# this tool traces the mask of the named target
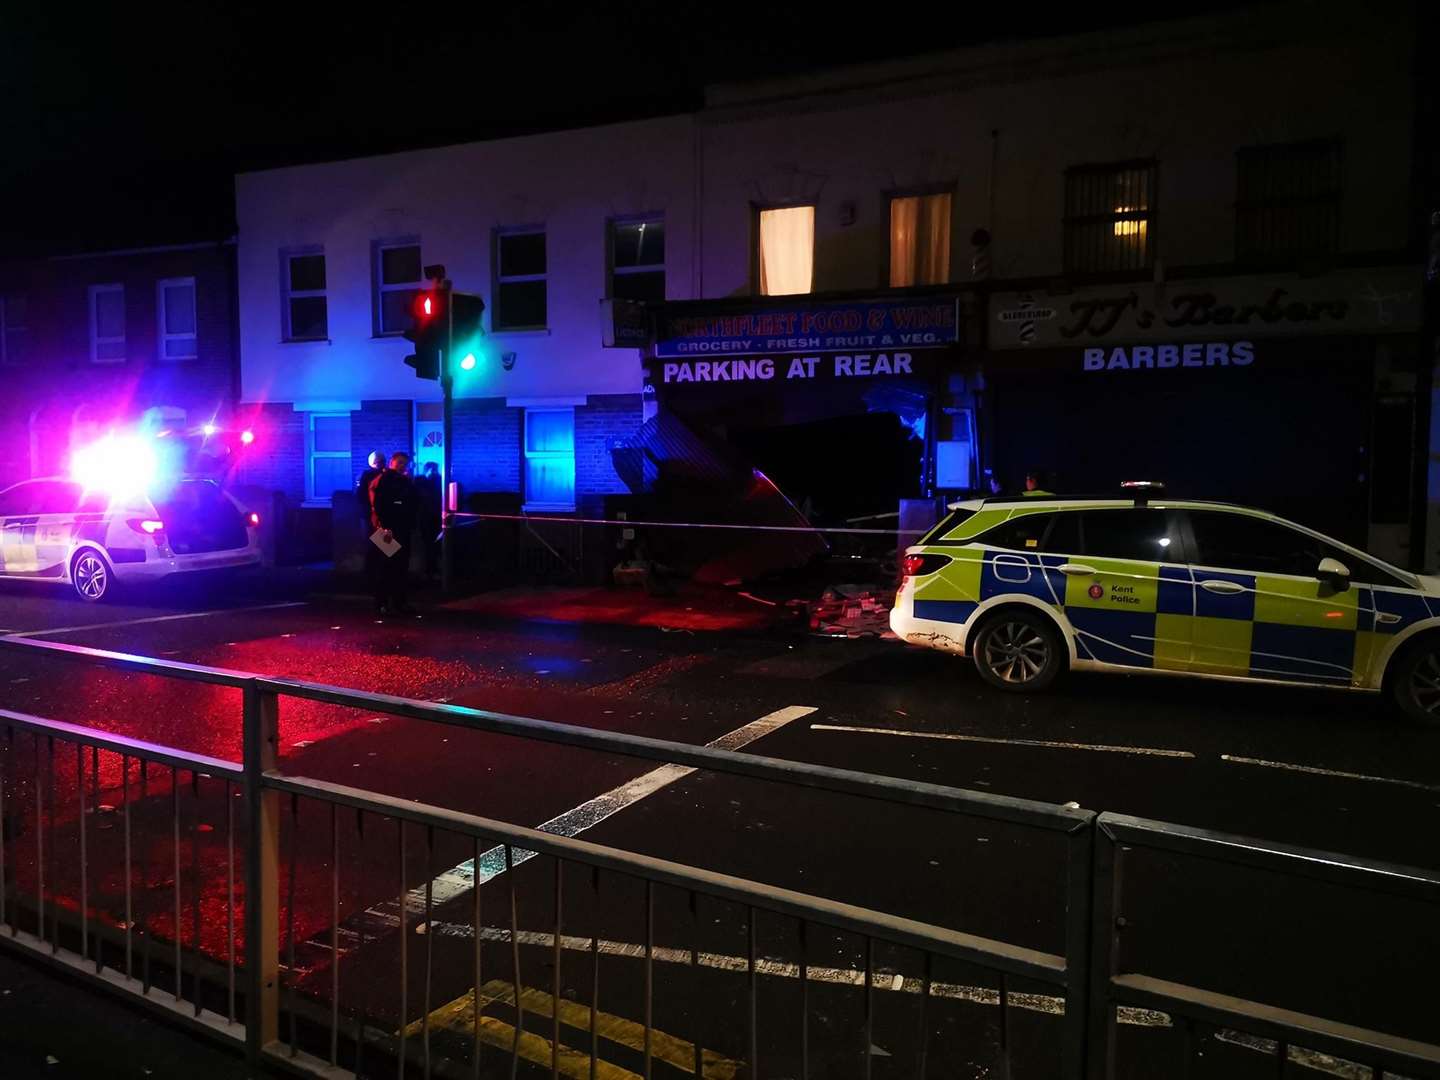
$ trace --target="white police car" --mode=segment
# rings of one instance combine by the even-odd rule
[[[23,481],[0,492],[0,578],[45,581],[71,586],[82,600],[98,601],[110,594],[116,583],[158,579],[172,574],[258,564],[262,560],[258,540],[260,519],[209,479],[180,479],[151,494],[124,494],[90,490],[75,480],[58,477]]]

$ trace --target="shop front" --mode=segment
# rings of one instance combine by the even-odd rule
[[[651,410],[675,420],[738,467],[758,470],[814,521],[837,522],[897,513],[899,500],[925,498],[944,486],[969,487],[975,465],[970,424],[954,424],[955,377],[962,369],[962,299],[953,291],[874,298],[784,298],[670,303],[657,311],[654,340],[645,358],[645,394]]]
[[[1003,486],[1017,487],[1034,470],[1061,491],[1109,492],[1125,479],[1161,480],[1175,495],[1224,500],[1264,507],[1403,563],[1407,561],[1415,455],[1428,452],[1415,428],[1415,369],[1420,291],[1417,271],[1390,269],[1315,277],[1250,277],[1078,290],[1064,295],[1019,292],[997,293],[991,299],[986,377],[992,422],[989,459]]]

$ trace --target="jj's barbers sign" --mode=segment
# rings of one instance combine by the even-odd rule
[[[1418,271],[1393,269],[1328,275],[1315,278],[1283,277],[1180,281],[1158,285],[1082,289],[1069,294],[1039,297],[1032,293],[998,293],[991,299],[990,342],[992,349],[1027,348],[1141,340],[1213,342],[1217,337],[1237,335],[1252,338],[1325,334],[1394,333],[1419,328],[1421,291]]]
[[[1082,349],[1080,356],[1081,370],[1088,372],[1126,370],[1154,370],[1229,367],[1248,367],[1255,362],[1255,345],[1249,341],[1094,347]]]

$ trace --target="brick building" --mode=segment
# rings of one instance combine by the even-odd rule
[[[211,242],[36,259],[0,264],[0,369],[5,387],[0,410],[0,476],[9,479],[58,474],[66,468],[71,450],[107,431],[149,423],[156,427],[191,428],[210,423],[232,432],[238,424],[234,411],[238,382],[233,245]]]

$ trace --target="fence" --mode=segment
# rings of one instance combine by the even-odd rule
[[[5,647],[59,660],[204,683],[239,694],[244,738],[239,764],[0,709],[0,925],[13,941],[244,1046],[253,1063],[280,1062],[323,1076],[357,1075],[378,1052],[398,1074],[515,1074],[521,1060],[554,1076],[599,1076],[601,1038],[626,1042],[647,1078],[657,1069],[700,1076],[925,1075],[936,1012],[963,1001],[994,1006],[993,1022],[946,1029],[994,1048],[998,1076],[1011,1076],[1016,1008],[1048,1015],[1058,1027],[1054,1067],[1066,1078],[1115,1076],[1115,1020],[1140,1007],[1179,1016],[1188,1041],[1196,1020],[1276,1039],[1281,1074],[1292,1043],[1419,1077],[1440,1076],[1440,1048],[1248,1003],[1121,969],[1115,936],[1125,861],[1134,847],[1146,846],[1395,888],[1434,903],[1440,879],[1424,873],[1073,808],[470,709],[41,641],[0,639]],[[630,851],[279,771],[278,724],[281,698],[295,698],[986,821],[1053,838],[1063,878],[1063,951],[1048,951]],[[393,902],[368,905],[358,923],[341,925],[342,868],[366,860],[366,825],[394,846]],[[628,895],[641,941],[626,954],[644,965],[640,977],[601,982],[611,950],[598,920],[602,874],[613,899]],[[297,961],[297,884],[325,913],[302,946],[329,952],[329,964],[311,971]],[[708,1026],[674,999],[702,994],[707,970],[730,980],[716,1000],[732,1009]],[[437,963],[470,988],[443,1031],[434,1030]],[[444,937],[434,915],[468,899],[468,947],[436,956]],[[341,982],[342,933],[356,957],[395,956],[383,975]],[[702,899],[733,916],[724,941],[744,941],[737,956],[726,955],[700,917]],[[760,943],[778,921],[796,934],[795,964],[769,961]],[[838,986],[848,991],[845,1021],[822,1024],[812,1003]],[[873,1050],[876,1026],[915,1025],[879,1067]],[[483,886],[503,875],[502,927],[484,924]],[[659,963],[682,969],[690,981],[673,994],[655,994]],[[688,933],[688,945],[659,944],[655,920],[661,893],[681,902],[664,911],[668,938]],[[468,857],[454,873],[434,877],[434,856],[441,847]],[[547,917],[544,933],[521,929],[521,894]],[[981,973],[981,987],[939,978],[942,963]],[[206,796],[223,798],[223,836],[204,824]],[[904,990],[910,1012],[876,1007],[882,989]],[[521,944],[547,952],[549,991],[537,988],[547,966],[522,961]],[[537,857],[551,870],[517,887],[517,867]],[[561,980],[566,963],[588,985],[583,1004]],[[615,998],[642,1018],[619,1023],[601,1008]],[[694,1025],[680,1036],[659,1030],[657,1012]],[[562,1023],[589,1044],[579,1052],[561,1045]],[[119,792],[121,807],[101,812],[105,792]],[[498,951],[509,979],[490,978]],[[341,830],[341,811],[354,812],[355,829]],[[785,988],[761,986],[784,968]],[[340,843],[351,831],[361,838],[354,852]],[[525,1016],[546,1021],[547,1042]],[[56,860],[62,842],[79,857]],[[136,825],[159,846],[134,840]]]

